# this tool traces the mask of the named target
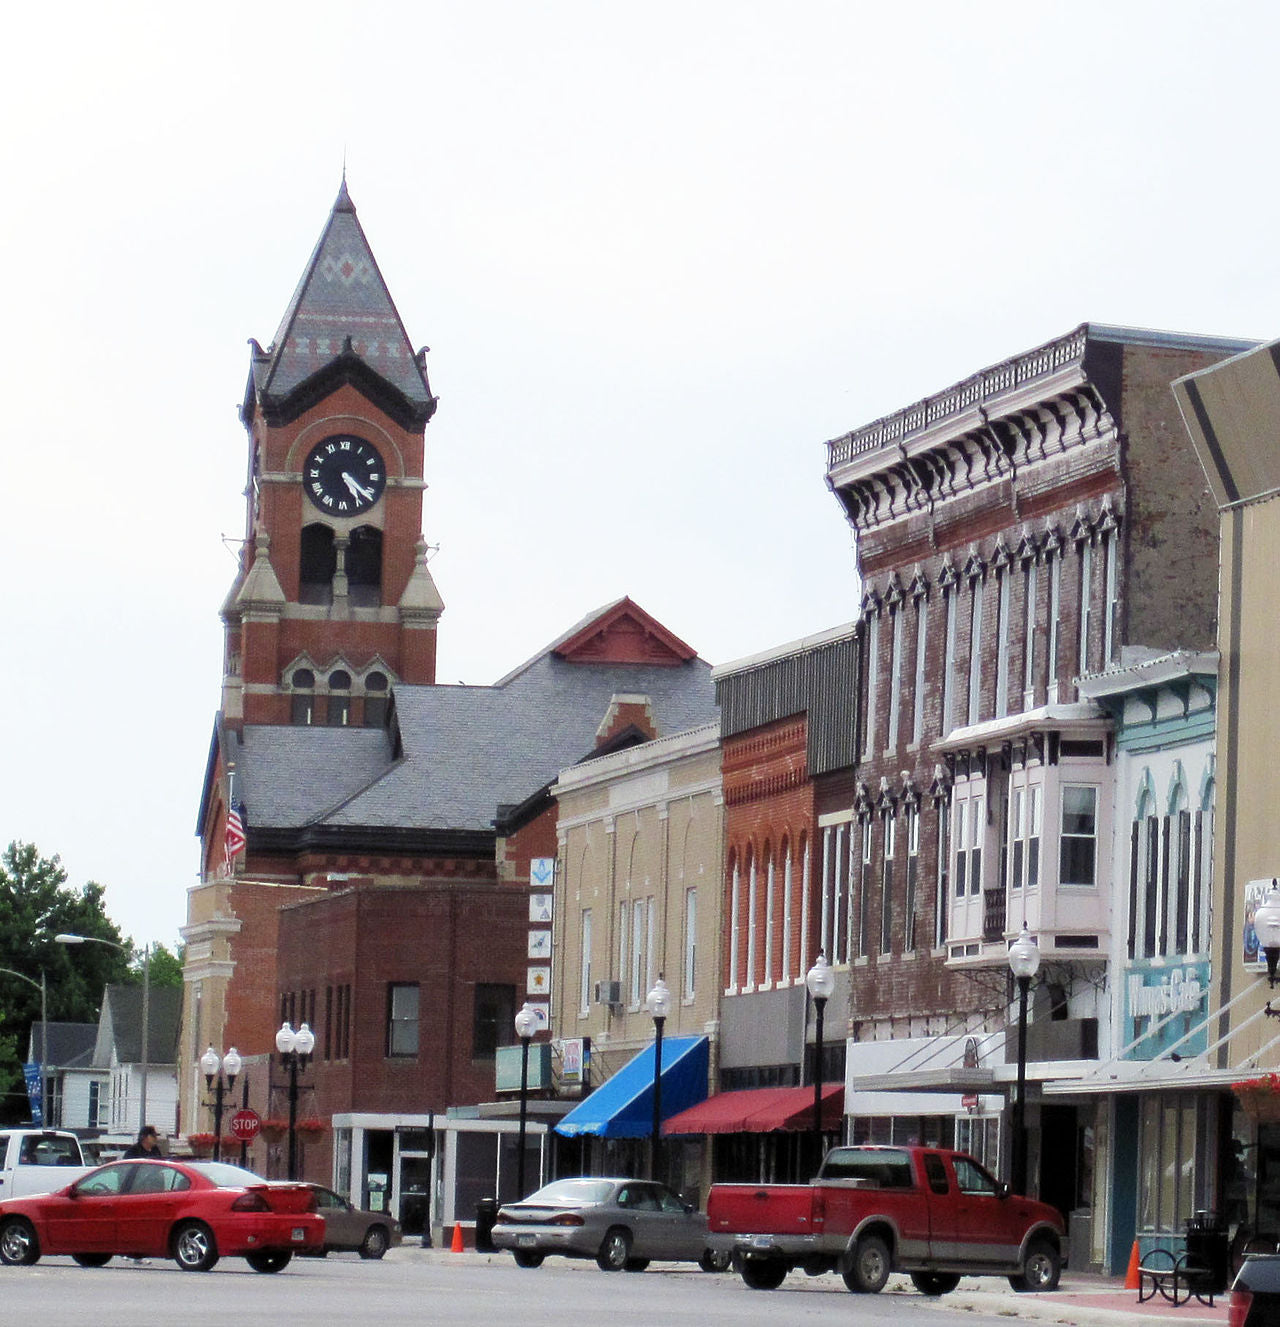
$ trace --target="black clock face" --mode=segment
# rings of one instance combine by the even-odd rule
[[[378,501],[384,489],[386,476],[382,457],[372,443],[353,435],[334,435],[324,439],[308,453],[303,470],[304,487],[313,504],[323,512],[336,516],[352,516],[366,511]]]

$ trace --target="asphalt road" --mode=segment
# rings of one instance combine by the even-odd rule
[[[117,1259],[103,1269],[83,1269],[64,1258],[47,1258],[30,1268],[0,1267],[0,1314],[4,1323],[44,1322],[59,1327],[148,1327],[191,1322],[270,1327],[337,1323],[377,1327],[444,1322],[451,1327],[560,1327],[575,1323],[607,1323],[609,1327],[774,1327],[781,1322],[817,1327],[888,1323],[944,1327],[957,1313],[912,1293],[857,1297],[856,1303],[837,1276],[807,1278],[795,1273],[778,1292],[750,1291],[736,1274],[707,1275],[688,1265],[663,1264],[642,1274],[602,1273],[591,1264],[570,1264],[554,1258],[535,1271],[518,1269],[505,1257],[433,1258],[407,1246],[374,1263],[346,1255],[320,1260],[298,1260],[278,1275],[257,1275],[240,1259],[227,1259],[209,1274],[183,1273],[170,1261],[137,1265]],[[1009,1314],[964,1312],[968,1327],[1008,1327]]]

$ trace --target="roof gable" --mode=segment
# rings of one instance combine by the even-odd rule
[[[585,620],[552,647],[552,653],[571,664],[628,664],[675,667],[695,658],[695,651],[637,605],[627,596]]]

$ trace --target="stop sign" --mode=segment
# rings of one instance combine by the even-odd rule
[[[243,1142],[249,1142],[256,1138],[261,1128],[261,1119],[257,1112],[251,1109],[246,1108],[237,1111],[230,1119],[230,1128],[234,1137]]]

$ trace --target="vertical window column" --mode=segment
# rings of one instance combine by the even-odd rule
[[[1009,713],[1009,687],[1011,627],[1010,618],[1010,568],[1007,563],[997,570],[998,593],[997,598],[997,647],[995,717],[1003,717]]]
[[[870,759],[876,750],[877,707],[880,622],[879,613],[877,609],[870,612],[867,619],[866,716],[866,727],[864,749],[864,759]]]
[[[736,993],[740,988],[740,948],[739,939],[740,917],[740,868],[736,858],[732,867],[730,898],[729,954],[728,974],[729,980],[728,993]]]
[[[981,575],[973,575],[971,579],[971,608],[969,650],[969,670],[966,724],[972,725],[980,722],[981,712],[983,606],[983,595],[984,583]]]
[[[899,742],[899,722],[901,709],[904,617],[901,600],[890,608],[891,632],[891,645],[888,735],[885,749],[896,752]]]
[[[584,909],[581,914],[580,943],[580,988],[579,1013],[583,1016],[589,1015],[592,990],[591,952],[592,948],[592,910]]]
[[[922,591],[915,596],[917,624],[914,676],[912,742],[917,745],[923,740],[926,682],[927,618],[928,598]]]

